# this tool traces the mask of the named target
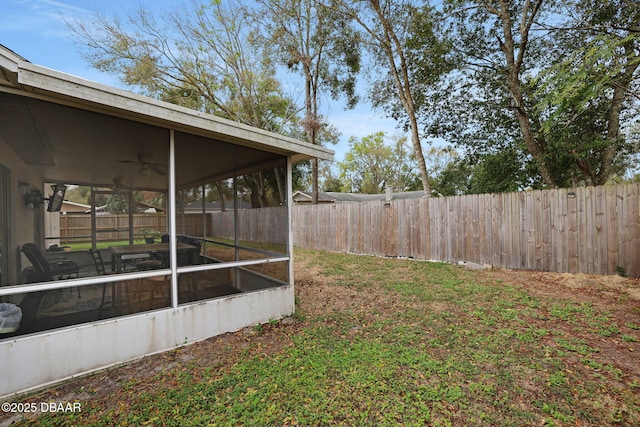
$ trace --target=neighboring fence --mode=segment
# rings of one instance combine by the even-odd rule
[[[243,241],[263,242],[277,244],[286,244],[287,240],[287,211],[285,207],[268,207],[270,208],[252,209],[239,209],[237,213],[237,220],[238,240]],[[234,239],[234,220],[235,216],[234,211],[220,212],[212,213],[211,227],[209,235],[229,239]]]
[[[64,244],[91,241],[91,215],[68,214],[59,216],[60,224],[60,243]],[[125,240],[129,238],[129,214],[110,214],[96,216],[97,241],[112,241]],[[162,213],[155,214],[133,214],[133,228],[135,237],[142,236],[144,230],[155,230],[165,234],[167,227],[166,214]],[[177,230],[178,234],[201,235],[204,226],[202,216],[198,214],[186,214],[177,216]],[[205,221],[210,222],[210,218]]]
[[[299,246],[334,251],[440,260],[448,262],[467,261],[507,268],[578,273],[613,274],[622,271],[632,277],[640,277],[640,183],[616,186],[586,187],[567,189],[538,190],[514,193],[476,195],[410,200],[395,200],[386,205],[382,202],[345,203],[311,206],[294,206],[294,242]]]

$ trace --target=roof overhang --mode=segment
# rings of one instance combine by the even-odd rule
[[[289,157],[295,162],[312,158],[333,160],[333,151],[298,140],[200,112],[73,76],[33,64],[6,48],[0,47],[0,139],[12,146],[21,157],[41,174],[45,180],[66,182],[64,167],[86,168],[85,179],[87,184],[109,184],[115,177],[101,176],[98,171],[122,168],[121,159],[136,159],[139,155],[158,152],[152,161],[162,164],[167,163],[170,130],[176,134],[177,167],[181,165],[193,170],[185,174],[178,186],[201,181],[205,178],[223,177],[234,171],[247,170],[271,163],[277,163],[284,157]],[[167,184],[163,182],[157,185],[150,183],[149,188],[159,188]],[[207,174],[203,175],[203,168],[207,168]]]

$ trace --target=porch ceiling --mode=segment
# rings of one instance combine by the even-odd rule
[[[169,129],[163,127],[71,107],[0,91],[0,137],[29,165],[47,182],[56,182],[112,186],[116,184],[123,187],[163,191],[168,188]],[[175,131],[176,151],[176,183],[178,187],[203,181],[210,177],[221,178],[231,176],[234,172],[283,159],[282,155],[247,147],[214,140],[202,136]],[[144,168],[140,162],[150,163]]]

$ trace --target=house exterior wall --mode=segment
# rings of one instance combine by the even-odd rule
[[[8,217],[9,243],[6,256],[10,258],[8,276],[8,283],[21,283],[21,269],[30,264],[20,251],[21,244],[34,241],[34,229],[35,211],[27,209],[22,196],[31,188],[43,189],[43,179],[32,171],[22,160],[4,141],[0,138],[0,163],[9,170],[10,186]],[[31,184],[28,186],[20,186],[20,182]],[[21,262],[14,262],[17,258]],[[35,242],[40,244],[43,242]]]

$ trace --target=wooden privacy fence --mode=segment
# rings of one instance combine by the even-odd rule
[[[293,210],[294,241],[297,246],[326,250],[386,256],[395,256],[451,262],[466,261],[506,268],[578,273],[613,274],[623,271],[631,277],[640,277],[640,183],[616,186],[586,187],[571,189],[536,190],[516,193],[489,194],[420,199],[393,200],[388,205],[383,202],[343,203],[308,206],[295,206]]]
[[[90,215],[69,214],[71,215],[60,215],[60,243],[65,244],[91,241],[91,219]],[[127,240],[129,236],[129,214],[109,214],[107,215],[100,215],[96,217],[96,241],[112,241]],[[141,236],[144,230],[155,230],[161,233],[167,233],[167,225],[166,214],[162,213],[154,214],[133,214],[133,224],[134,236]],[[177,233],[191,235],[202,235],[204,224],[201,214],[186,214],[177,216]]]
[[[237,224],[238,240],[243,241],[262,242],[283,245],[287,243],[287,211],[285,207],[269,207],[258,209],[239,209],[237,212]],[[211,221],[210,236],[234,239],[234,222],[236,217],[234,211],[212,213]]]
[[[577,273],[612,274],[623,272],[632,277],[640,277],[640,184],[527,191],[523,192],[416,199],[353,203],[294,205],[292,223],[295,245],[302,247],[333,251],[451,262],[466,261],[506,268]],[[239,240],[286,244],[287,217],[285,208],[239,209],[236,215],[233,211],[212,213],[207,225],[208,235],[233,239],[236,219]],[[61,216],[61,237],[90,234],[90,218],[76,215]],[[182,234],[202,235],[203,222],[200,214],[178,215],[177,231]],[[134,215],[134,228],[138,234],[142,228],[166,229],[165,214]],[[128,216],[121,215],[112,221],[128,224]],[[86,221],[82,227],[72,221]]]

